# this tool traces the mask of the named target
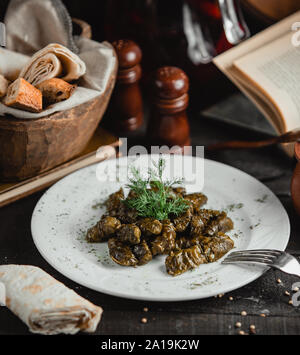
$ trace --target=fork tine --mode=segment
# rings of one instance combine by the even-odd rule
[[[275,255],[278,256],[282,254],[282,251],[277,250],[273,249],[252,249],[248,250],[240,250],[232,252],[231,254],[251,253],[253,254],[260,253],[271,255]]]
[[[269,259],[273,260],[277,258],[277,255],[274,255],[266,253],[260,252],[262,253],[250,253],[246,251],[245,252],[238,253],[240,252],[235,253],[231,253],[227,256],[230,257],[242,257],[240,256],[247,257],[260,257],[271,258]]]
[[[272,267],[280,270],[286,273],[296,275],[300,277],[300,264],[297,259],[293,256],[283,251],[271,249],[266,250],[260,249],[254,250],[247,250],[232,252],[220,263],[225,264],[254,264],[263,265],[268,267]]]
[[[260,261],[249,261],[248,259],[246,260],[231,260],[226,258],[220,263],[223,264],[247,264],[251,263],[256,264],[267,266],[273,266],[271,265],[273,264]]]
[[[273,260],[269,258],[265,257],[255,256],[230,256],[230,255],[224,259],[224,261],[231,262],[241,262],[239,261],[248,262],[253,262],[262,263],[266,265],[273,265]]]

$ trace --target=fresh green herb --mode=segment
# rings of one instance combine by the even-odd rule
[[[261,198],[256,199],[255,201],[261,203],[265,203],[268,197],[268,195],[263,195],[263,197]]]
[[[184,200],[182,197],[172,194],[172,187],[182,183],[182,179],[177,179],[164,181],[162,176],[165,166],[165,160],[160,158],[158,163],[153,162],[155,169],[149,169],[147,179],[142,178],[139,170],[133,167],[131,170],[133,177],[129,179],[130,183],[126,186],[133,191],[136,197],[134,198],[124,200],[124,202],[128,207],[136,210],[139,216],[144,217],[152,217],[159,220],[168,219],[170,214],[174,215],[178,215],[186,211],[186,209],[190,206],[188,201]]]
[[[232,212],[236,210],[236,209],[240,209],[244,207],[244,204],[243,203],[239,203],[237,204],[231,204],[227,206],[226,210]]]

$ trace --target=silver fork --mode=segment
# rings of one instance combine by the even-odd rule
[[[229,254],[222,262],[222,264],[256,264],[263,265],[275,268],[280,270],[286,273],[296,275],[300,277],[300,265],[296,258],[289,254],[283,251],[272,249],[258,249],[254,250],[246,250],[236,251]]]

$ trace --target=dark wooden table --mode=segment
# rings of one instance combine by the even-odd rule
[[[285,291],[292,293],[291,288],[293,283],[300,280],[295,277],[286,275],[278,271],[269,270],[257,280],[242,288],[219,297],[183,302],[146,302],[123,299],[103,294],[90,290],[75,283],[66,278],[54,269],[42,258],[32,241],[30,227],[31,215],[35,205],[44,192],[40,192],[22,200],[0,209],[0,263],[32,264],[40,267],[91,301],[102,306],[104,310],[103,318],[95,334],[123,335],[136,334],[178,335],[213,334],[237,334],[241,329],[248,333],[250,324],[255,324],[257,334],[300,334],[300,309],[288,303],[290,296],[285,295]],[[289,191],[290,182],[295,161],[289,158],[276,146],[259,150],[229,151],[206,154],[206,157],[234,166],[250,174],[266,184],[280,199],[289,214],[291,225],[291,235],[287,250],[296,256],[300,256],[300,218],[294,211]],[[228,126],[201,118],[197,113],[190,113],[192,140],[192,145],[203,145],[229,139],[248,139],[255,138],[248,131]],[[26,326],[5,307],[0,307],[0,334],[29,334]],[[237,321],[242,322],[242,327],[238,329],[234,326]],[[140,322],[143,316],[149,320],[145,325]],[[241,311],[246,311],[248,316],[241,316]],[[282,279],[282,283],[276,283],[278,278]],[[148,312],[143,311],[144,306],[148,308]],[[263,312],[267,317],[260,316]]]

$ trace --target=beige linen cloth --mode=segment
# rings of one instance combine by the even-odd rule
[[[86,300],[39,268],[34,266],[26,265],[0,265],[0,281],[5,285],[6,299],[6,306],[23,321],[29,328],[31,332],[49,335],[61,333],[70,334],[74,334],[79,331],[90,332],[94,332],[100,320],[103,311],[102,308],[95,305]]]
[[[76,56],[72,53],[77,53],[80,59],[69,72],[73,74],[75,79],[78,75],[84,74],[79,80],[79,84],[73,94],[68,100],[52,105],[41,113],[32,113],[8,107],[0,102],[0,116],[8,114],[18,118],[33,119],[43,117],[58,111],[66,110],[93,99],[105,92],[110,77],[116,65],[116,58],[112,46],[107,42],[98,42],[85,38],[71,36],[72,26],[70,17],[61,1],[57,0],[11,0],[5,17],[7,49],[0,49],[0,73],[10,80],[16,79],[19,75],[32,81],[33,85],[37,84],[38,78],[49,78],[49,74],[59,73],[63,64],[72,65],[72,60],[65,60],[68,56],[73,60]],[[72,80],[72,76],[63,77],[66,80]],[[63,50],[56,43],[65,47],[67,50]],[[39,68],[44,59],[45,65]],[[74,71],[78,71],[77,75],[74,75]]]

